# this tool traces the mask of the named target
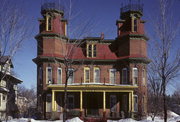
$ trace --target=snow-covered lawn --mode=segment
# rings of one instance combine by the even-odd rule
[[[161,117],[155,117],[155,119],[156,120],[152,121],[151,117],[147,117],[147,119],[145,120],[137,121],[130,118],[126,119],[122,119],[117,121],[109,120],[106,122],[163,122],[163,118]],[[25,118],[19,118],[21,119],[16,119],[8,120],[8,122],[63,122],[62,120],[52,121],[41,120],[37,120]],[[180,120],[180,115],[175,114],[177,113],[172,112],[168,112],[168,122],[179,122]],[[75,117],[75,118],[67,120],[66,122],[84,122],[77,117]]]

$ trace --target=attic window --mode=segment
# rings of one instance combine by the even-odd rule
[[[94,44],[87,44],[87,51],[86,49],[87,53],[86,52],[87,56],[88,57],[96,57],[97,54],[96,49],[96,45]]]

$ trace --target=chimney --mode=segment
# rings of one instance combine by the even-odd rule
[[[103,39],[104,41],[104,33],[102,32],[100,37],[102,41]]]

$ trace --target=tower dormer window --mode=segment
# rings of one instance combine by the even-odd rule
[[[96,49],[96,45],[94,44],[87,44],[87,57],[96,57],[97,55]]]
[[[46,31],[51,31],[52,29],[52,18],[49,16],[47,16],[46,19]]]
[[[134,28],[133,26],[134,32],[137,32],[137,19],[134,19]]]
[[[137,28],[138,24],[137,21],[138,23],[137,18],[133,17],[132,20],[132,32],[137,32],[137,31],[138,26]]]

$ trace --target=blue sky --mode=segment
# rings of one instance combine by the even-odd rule
[[[126,3],[130,0],[72,0],[73,4],[72,3],[74,12],[72,13],[76,16],[76,20],[72,23],[75,24],[72,26],[76,26],[77,22],[80,21],[80,22],[89,19],[91,19],[94,24],[93,30],[94,31],[90,32],[89,36],[100,36],[100,33],[103,32],[105,33],[105,38],[111,39],[115,39],[116,37],[116,20],[119,19],[120,15],[120,11],[121,3]],[[23,80],[22,84],[29,88],[32,87],[30,86],[36,87],[36,66],[32,61],[32,59],[36,57],[36,41],[34,38],[35,35],[38,34],[39,28],[38,22],[38,18],[41,18],[40,11],[41,3],[43,3],[43,0],[16,0],[19,5],[28,18],[29,25],[26,25],[33,27],[33,32],[32,37],[27,40],[25,40],[22,47],[17,53],[13,60],[14,64],[14,70],[17,74],[18,77]],[[152,31],[152,28],[150,22],[150,20],[154,18],[154,13],[156,13],[157,9],[156,10],[157,4],[157,0],[143,0],[144,4],[144,14],[143,19],[147,21],[146,26],[146,31],[149,36]],[[175,6],[174,6],[172,11],[177,13],[177,15],[179,14],[180,8],[180,1],[176,0],[175,1]],[[67,6],[67,1],[69,0],[62,0],[59,2],[65,6]],[[179,16],[175,16],[176,21],[178,19],[179,21]],[[51,1],[53,0],[49,0],[47,1]]]

